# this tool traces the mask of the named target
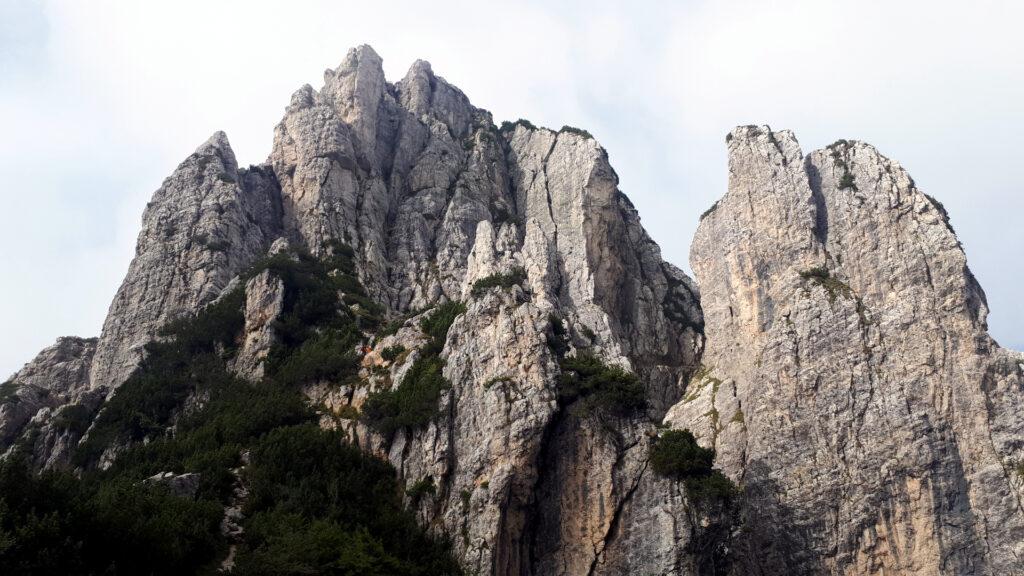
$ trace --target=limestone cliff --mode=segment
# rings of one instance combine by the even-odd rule
[[[691,263],[701,286],[707,344],[700,371],[685,399],[671,410],[667,420],[675,426],[691,428],[718,451],[718,463],[748,491],[747,548],[772,552],[753,560],[764,573],[899,574],[1020,574],[1024,552],[1023,479],[1015,465],[1024,459],[1024,381],[1021,363],[987,336],[985,297],[970,271],[942,205],[919,190],[907,172],[866,143],[840,141],[804,157],[792,132],[745,126],[729,134],[729,191],[702,220],[691,250]]]
[[[941,205],[919,191],[904,170],[866,144],[842,141],[805,157],[792,134],[761,127],[738,128],[728,136],[730,178],[727,195],[703,217],[690,256],[698,284],[660,256],[599,144],[583,130],[538,128],[525,121],[495,126],[490,115],[418,60],[400,82],[387,82],[379,55],[364,45],[352,50],[318,90],[306,85],[294,94],[274,132],[271,156],[263,165],[240,169],[224,134],[216,133],[167,178],[146,210],[135,256],[97,340],[62,339],[2,386],[0,446],[29,445],[39,466],[62,466],[112,394],[133,372],[162,327],[238,289],[245,326],[219,352],[236,375],[254,382],[264,379],[290,299],[286,279],[269,267],[250,273],[252,264],[271,258],[350,257],[353,274],[392,325],[361,334],[359,381],[322,379],[304,385],[324,427],[343,429],[351,441],[393,463],[422,524],[452,539],[455,555],[469,574],[1013,574],[1024,557],[1024,477],[1023,357],[1000,349],[985,333],[986,304]],[[666,426],[689,429],[718,452],[716,462],[744,491],[739,526],[697,513],[682,484],[653,473],[649,448]],[[427,424],[383,431],[359,415],[371,396],[396,389],[420,360],[437,353],[447,382]],[[593,413],[563,390],[566,360],[590,355],[637,378],[643,388],[635,409]],[[436,351],[423,321],[447,302],[463,304]],[[359,313],[377,313],[361,292],[338,294]],[[716,527],[724,534],[709,565],[704,541]]]

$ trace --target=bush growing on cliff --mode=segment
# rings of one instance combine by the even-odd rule
[[[471,295],[478,297],[485,293],[488,289],[496,287],[506,289],[521,284],[527,277],[524,269],[517,267],[506,273],[497,273],[489,275],[478,280],[472,286]]]
[[[609,366],[593,355],[582,353],[562,361],[562,373],[559,380],[558,395],[560,403],[570,405],[581,414],[588,414],[597,411],[613,415],[627,415],[645,407],[646,403],[643,385],[636,376],[617,366]]]
[[[362,407],[362,413],[364,420],[368,425],[388,437],[404,427],[412,429],[426,426],[438,415],[438,405],[442,392],[451,386],[442,374],[444,363],[437,355],[420,356],[408,370],[397,388],[376,392],[370,395]]]
[[[415,429],[428,425],[438,415],[438,405],[442,392],[451,386],[443,375],[444,362],[439,356],[444,346],[449,328],[457,316],[465,312],[466,306],[458,302],[449,302],[440,306],[421,320],[420,327],[431,340],[420,351],[420,355],[406,373],[398,387],[371,393],[362,407],[362,416],[367,425],[388,437],[403,428]]]
[[[693,503],[702,504],[718,502],[730,502],[737,494],[737,489],[729,479],[713,468],[715,449],[700,447],[690,430],[669,430],[662,433],[656,440],[650,450],[650,464],[655,473],[668,478],[683,482],[688,496]]]

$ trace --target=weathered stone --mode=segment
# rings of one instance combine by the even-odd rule
[[[113,389],[128,377],[141,359],[144,345],[152,339],[160,327],[175,317],[194,313],[214,299],[235,275],[265,253],[270,241],[279,236],[279,202],[276,181],[269,168],[260,167],[240,171],[225,134],[218,132],[186,159],[155,194],[145,211],[135,255],[125,279],[111,305],[96,351],[91,377],[91,387]]]
[[[242,344],[232,366],[235,373],[249,380],[257,381],[265,375],[264,362],[276,340],[272,323],[282,314],[284,303],[284,282],[269,270],[264,270],[247,282],[244,289],[246,300],[244,317],[245,323]]]
[[[666,420],[675,426],[690,428],[718,451],[718,463],[752,495],[748,506],[747,561],[770,573],[929,574],[1016,574],[1024,553],[1024,513],[1020,508],[1022,481],[1011,472],[1012,464],[1023,459],[1024,397],[1022,369],[986,335],[984,295],[967,268],[964,254],[940,205],[917,189],[907,172],[866,144],[842,141],[804,158],[792,133],[747,126],[729,134],[730,180],[728,193],[701,222],[691,252],[691,264],[700,282],[708,345],[702,362],[707,366]]]

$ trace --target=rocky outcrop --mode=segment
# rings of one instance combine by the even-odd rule
[[[186,159],[155,193],[145,212],[134,258],[124,281],[112,303],[99,340],[91,373],[91,387],[114,388],[129,376],[143,355],[143,347],[167,321],[179,316],[193,313],[216,297],[235,275],[265,253],[271,241],[279,236],[280,218],[276,179],[268,167],[239,168],[226,136],[219,131]]]
[[[7,451],[17,443],[41,466],[48,466],[65,461],[71,448],[84,431],[102,398],[89,392],[89,371],[97,343],[97,339],[84,339],[73,337],[62,337],[53,345],[40,352],[34,360],[0,386],[0,451]]]
[[[1021,367],[986,334],[986,303],[941,205],[920,191],[905,170],[867,144],[842,141],[804,157],[793,134],[746,126],[729,134],[729,191],[701,221],[691,252],[691,263],[701,286],[707,345],[701,370],[686,398],[672,409],[667,420],[675,426],[691,428],[718,451],[718,463],[748,490],[746,546],[757,569],[765,573],[899,574],[1019,574],[1024,553],[1023,481],[1013,467],[1024,458],[1024,379]]]
[[[268,270],[264,270],[247,281],[245,285],[245,323],[241,347],[233,363],[234,372],[246,379],[257,381],[264,377],[265,370],[263,364],[276,340],[273,323],[282,314],[284,303],[284,282]]]
[[[176,474],[172,472],[162,472],[145,479],[144,482],[154,485],[163,487],[173,494],[180,497],[187,498],[194,498],[199,488],[201,478],[199,474],[193,473]]]

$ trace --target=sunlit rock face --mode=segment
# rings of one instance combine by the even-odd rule
[[[941,205],[922,193],[902,168],[866,144],[842,141],[805,157],[792,133],[760,127],[739,127],[728,136],[729,190],[701,220],[690,258],[698,284],[662,257],[621,190],[606,152],[585,130],[538,128],[525,121],[495,126],[490,115],[419,60],[400,81],[389,83],[373,48],[361,45],[325,74],[323,87],[300,87],[274,129],[272,154],[264,164],[240,169],[224,133],[216,133],[166,179],[144,213],[136,254],[97,340],[61,339],[4,385],[0,421],[2,447],[28,442],[38,466],[63,466],[108,396],[131,375],[164,325],[238,289],[244,321],[227,361],[235,375],[254,382],[263,378],[287,296],[284,280],[270,269],[245,273],[264,258],[327,256],[350,248],[355,272],[368,293],[399,326],[393,333],[367,334],[358,382],[315,382],[304,389],[326,426],[344,428],[353,442],[392,463],[409,490],[429,480],[432,489],[406,499],[426,527],[449,538],[467,574],[707,574],[701,548],[708,521],[695,513],[682,485],[652,472],[650,445],[666,426],[689,429],[717,452],[716,464],[743,489],[741,523],[729,536],[727,559],[715,574],[1014,574],[1024,556],[1023,480],[1015,467],[1024,460],[1024,357],[999,348],[986,334],[986,304]],[[430,344],[419,322],[441,303],[464,303],[439,352],[448,386],[429,425],[383,435],[353,416],[371,393],[396,388]],[[588,414],[560,395],[564,358],[586,353],[639,377],[645,406],[632,412]],[[509,284],[482,290],[478,282],[497,275]]]
[[[685,399],[670,410],[667,422],[691,429],[718,451],[718,464],[749,491],[748,549],[771,551],[753,562],[769,573],[918,574],[1018,574],[1024,554],[1024,514],[1020,505],[1024,481],[1013,468],[1024,459],[1024,384],[1019,357],[999,348],[986,333],[984,294],[967,267],[965,256],[941,205],[919,190],[904,170],[868,144],[842,141],[803,157],[793,133],[746,126],[729,134],[729,191],[700,223],[691,251],[691,265],[700,284],[707,342],[702,369]]]

